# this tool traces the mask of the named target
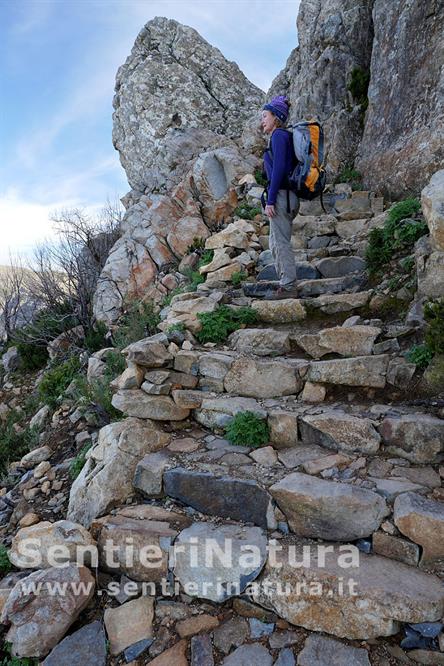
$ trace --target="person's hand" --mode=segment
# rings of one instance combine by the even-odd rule
[[[267,216],[267,217],[271,218],[275,216],[275,206],[273,205],[266,205],[265,208],[265,213]]]

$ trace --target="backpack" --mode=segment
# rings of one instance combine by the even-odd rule
[[[319,122],[313,120],[298,123],[289,128],[293,137],[293,143],[297,164],[293,172],[288,175],[288,185],[289,189],[295,192],[299,198],[307,200],[312,200],[320,195],[322,204],[322,194],[325,188],[326,180],[326,173],[323,167],[324,155],[324,134],[323,129]]]

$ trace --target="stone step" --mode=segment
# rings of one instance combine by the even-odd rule
[[[366,275],[362,273],[358,273],[339,277],[323,278],[312,280],[304,280],[298,283],[298,287],[300,290],[300,298],[306,298],[329,294],[337,294],[347,292],[358,291],[363,288],[367,280]]]

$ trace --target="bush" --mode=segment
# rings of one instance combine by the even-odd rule
[[[160,322],[160,318],[152,301],[144,302],[134,301],[128,306],[126,311],[120,319],[118,328],[113,335],[114,343],[120,350],[132,343],[157,333],[157,327]]]
[[[246,272],[241,271],[237,271],[232,274],[231,279],[233,286],[238,287],[247,279],[248,275]]]
[[[234,211],[234,215],[242,219],[253,220],[257,214],[261,214],[262,210],[259,206],[255,206],[246,202],[237,207]]]
[[[256,181],[258,185],[265,188],[267,185],[267,181],[266,174],[259,168],[254,171],[254,176]]]
[[[203,283],[205,281],[205,277],[200,274],[198,270],[189,269],[185,269],[183,273],[188,280],[187,285],[180,291],[196,291],[198,285]]]
[[[168,333],[178,332],[185,333],[186,329],[185,325],[182,323],[175,323],[177,324],[173,324],[168,327],[167,332]]]
[[[39,436],[36,428],[20,428],[19,423],[23,418],[23,414],[16,411],[10,411],[6,417],[6,421],[2,423],[0,434],[0,476],[2,477],[7,474],[9,463],[13,460],[18,460],[30,450],[38,445]]]
[[[370,273],[374,274],[392,259],[396,252],[403,251],[410,251],[417,240],[429,232],[426,224],[419,220],[411,219],[411,215],[416,215],[420,209],[420,204],[417,199],[411,198],[398,203],[391,208],[383,228],[372,229],[369,236],[369,243],[366,252],[366,261]]]
[[[80,362],[78,356],[73,356],[65,362],[52,368],[46,372],[38,387],[38,392],[40,397],[43,402],[52,408],[56,407],[60,397],[78,373],[80,369]]]
[[[205,250],[202,254],[198,262],[197,267],[198,269],[205,265],[209,264],[212,261],[214,257],[214,250],[210,249],[211,250]]]
[[[267,421],[249,410],[244,412],[240,412],[231,420],[226,428],[225,433],[226,438],[233,444],[246,446],[256,448],[260,447],[269,442],[270,436],[269,429]]]
[[[427,325],[425,336],[425,343],[433,354],[444,354],[444,298],[441,299],[427,302],[424,307],[424,315]]]
[[[364,112],[368,107],[368,88],[370,80],[370,70],[365,70],[359,67],[357,67],[352,70],[350,84],[349,82],[348,89],[356,102],[361,105],[361,108]]]
[[[355,169],[352,165],[346,165],[342,170],[335,179],[334,182],[335,184],[340,183],[349,183],[352,187],[353,190],[357,190],[362,189],[362,176],[360,172]]]
[[[0,574],[4,575],[10,572],[12,568],[12,564],[9,559],[8,551],[4,545],[0,543]]]
[[[96,327],[92,327],[86,331],[84,342],[84,345],[87,351],[91,354],[102,349],[106,346],[107,342],[106,337],[108,330],[107,326],[102,322],[97,322],[95,326]]]
[[[421,345],[414,345],[408,353],[407,358],[410,362],[415,364],[419,369],[425,369],[430,363],[433,357],[433,353],[426,344]]]
[[[80,473],[84,466],[86,462],[86,453],[88,452],[92,445],[91,443],[87,443],[81,450],[72,462],[69,469],[69,473],[72,480],[76,479]]]
[[[202,329],[195,334],[200,343],[213,342],[217,343],[225,341],[231,333],[247,325],[255,323],[257,319],[257,315],[256,311],[249,307],[231,308],[225,305],[223,305],[213,312],[207,313],[198,313],[198,317],[202,325]]]

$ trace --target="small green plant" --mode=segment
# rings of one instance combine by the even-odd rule
[[[262,187],[266,187],[267,185],[267,181],[266,174],[259,168],[254,171],[254,176],[256,181],[258,185]]]
[[[177,323],[169,326],[167,330],[167,333],[179,332],[184,333],[186,330],[186,326],[182,323]]]
[[[211,250],[205,250],[202,254],[197,265],[198,269],[205,265],[209,264],[213,259],[214,257],[214,250],[210,249]]]
[[[413,256],[408,256],[400,260],[400,265],[403,271],[408,274],[412,274],[414,270],[415,265],[415,261]]]
[[[231,279],[233,286],[238,287],[247,279],[248,275],[246,272],[241,271],[237,271],[232,274]]]
[[[160,318],[156,308],[152,301],[143,302],[137,301],[133,301],[127,308],[125,313],[119,322],[119,326],[113,336],[115,344],[118,348],[122,349],[132,343],[156,333]]]
[[[38,432],[36,428],[20,427],[20,422],[23,418],[24,414],[12,409],[7,415],[0,430],[0,477],[3,477],[7,472],[8,466],[11,461],[19,459],[29,452],[29,450],[38,446],[39,436]]]
[[[269,428],[266,420],[260,417],[252,411],[245,411],[237,413],[234,417],[228,424],[225,431],[225,436],[232,444],[256,448],[260,447],[269,442],[270,437]]]
[[[183,271],[185,276],[188,280],[188,283],[185,288],[186,291],[196,291],[198,285],[203,283],[205,281],[205,277],[199,273],[200,272],[195,270],[187,269]]]
[[[359,67],[355,67],[351,73],[351,79],[348,88],[356,102],[361,105],[361,108],[364,112],[368,107],[368,90],[370,79],[370,70],[365,70]]]
[[[340,183],[349,183],[352,185],[352,189],[362,189],[362,176],[360,172],[355,169],[352,165],[348,165],[343,168],[334,181],[335,184]]]
[[[205,238],[195,237],[194,236],[192,244],[189,247],[188,245],[187,254],[191,254],[193,252],[200,250],[204,250],[205,246]]]
[[[39,660],[37,659],[26,657],[19,658],[11,654],[12,644],[6,641],[3,645],[3,653],[7,655],[0,661],[0,666],[38,666]]]
[[[242,219],[253,220],[257,214],[261,214],[261,208],[245,202],[240,205],[234,210],[234,215]]]
[[[56,407],[60,397],[71,382],[78,374],[80,369],[80,362],[78,356],[73,356],[61,364],[55,366],[46,372],[38,387],[38,392],[41,400],[52,408]]]
[[[398,203],[391,208],[383,228],[375,228],[370,231],[369,242],[366,252],[366,261],[370,274],[375,274],[392,259],[396,252],[409,252],[417,240],[428,232],[428,227],[423,221],[410,219],[420,211],[420,203],[417,199],[411,198]]]
[[[108,330],[106,325],[102,322],[97,322],[95,326],[88,329],[85,335],[84,344],[85,347],[88,352],[91,353],[98,351],[106,346],[106,335]]]
[[[80,473],[84,466],[86,462],[86,455],[92,445],[91,443],[87,443],[82,448],[78,454],[72,462],[69,469],[69,473],[72,480],[74,480]]]
[[[0,543],[0,573],[3,575],[8,573],[12,570],[12,565],[9,558],[8,551],[4,545]]]
[[[231,333],[246,325],[254,324],[257,319],[257,315],[256,311],[249,307],[231,308],[225,305],[222,305],[213,312],[207,313],[198,313],[198,317],[202,325],[202,329],[195,335],[202,344],[209,342],[213,342],[217,343],[225,341]]]
[[[424,315],[427,325],[425,336],[425,343],[434,355],[444,354],[444,298],[441,299],[429,301],[424,305]]]
[[[433,353],[425,343],[421,345],[414,345],[408,353],[407,355],[407,359],[421,369],[425,369],[430,363],[433,357]]]

